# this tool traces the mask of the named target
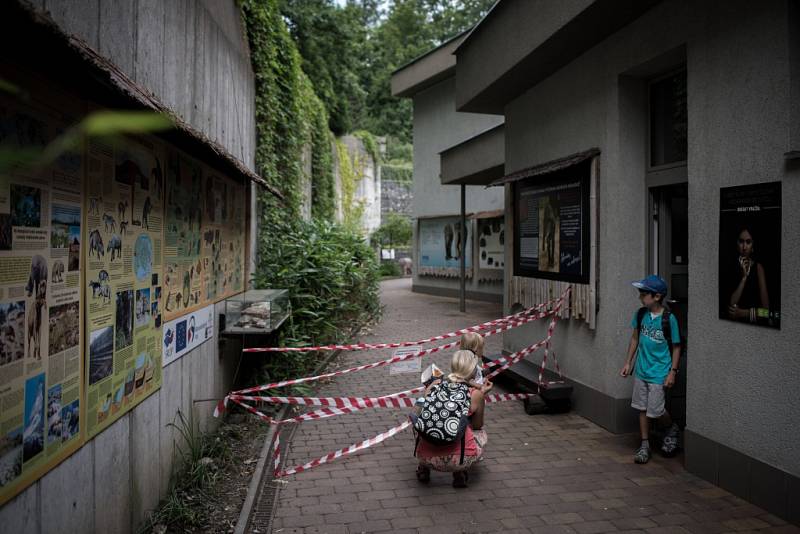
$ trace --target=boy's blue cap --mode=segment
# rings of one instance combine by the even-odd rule
[[[661,294],[662,296],[666,296],[668,289],[667,283],[660,277],[656,275],[650,275],[639,281],[632,282],[632,285],[638,289],[643,290],[650,291]]]

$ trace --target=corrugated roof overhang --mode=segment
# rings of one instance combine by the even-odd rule
[[[457,57],[456,78],[456,107],[458,111],[495,114],[502,114],[506,104],[537,84],[592,47],[642,15],[662,0],[590,0],[569,2],[501,0],[461,43],[455,52]]]
[[[71,89],[81,94],[84,99],[88,94],[96,104],[116,109],[131,109],[155,111],[169,116],[175,125],[173,130],[157,134],[161,137],[232,177],[247,179],[262,186],[282,201],[284,196],[221,145],[187,123],[162,103],[150,92],[136,83],[106,58],[100,55],[82,39],[64,32],[52,19],[23,2],[12,1],[3,6],[3,16],[0,20],[0,45],[6,50],[15,50],[14,54],[6,54],[0,62],[0,66],[11,68],[18,66],[46,66],[45,75],[70,82],[60,89],[67,92]],[[19,46],[23,42],[36,43],[36,46]]]
[[[456,48],[469,33],[465,31],[394,71],[391,78],[391,92],[394,97],[411,97],[415,94],[445,79],[454,75],[456,64],[456,57],[452,54]]]
[[[502,177],[504,173],[505,145],[504,124],[500,124],[447,149],[440,153],[440,177],[442,185],[488,185],[494,180]]]
[[[571,167],[600,154],[601,152],[599,148],[591,148],[591,149],[524,169],[515,172],[491,182],[488,186],[498,186],[528,178],[534,177],[550,173]]]

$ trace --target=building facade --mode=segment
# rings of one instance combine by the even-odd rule
[[[686,468],[781,517],[797,522],[800,487],[800,408],[790,399],[800,364],[796,358],[792,305],[800,290],[791,273],[798,269],[798,221],[788,209],[798,200],[798,101],[800,53],[798,7],[795,2],[570,2],[517,2],[502,0],[458,46],[453,94],[458,112],[483,113],[505,119],[505,177],[494,183],[504,188],[506,241],[504,305],[507,313],[557,296],[570,283],[573,289],[567,320],[560,321],[554,342],[561,368],[574,387],[573,401],[576,411],[616,433],[635,430],[635,412],[630,408],[631,380],[619,377],[639,299],[630,282],[656,272],[668,281],[670,305],[680,322],[683,350],[679,379],[669,405],[684,428]],[[505,351],[514,352],[546,336],[543,324],[513,330],[504,336]],[[542,356],[535,354],[528,359],[537,366]]]
[[[413,291],[450,296],[459,295],[459,265],[461,252],[459,242],[460,182],[443,180],[440,154],[502,124],[502,118],[478,114],[455,112],[455,57],[451,54],[466,35],[462,34],[393,73],[392,91],[395,96],[413,99],[413,263]],[[500,221],[503,207],[503,196],[501,191],[466,185],[465,209],[468,214],[466,246],[466,292],[469,298],[500,301],[502,293],[503,264]],[[490,234],[481,246],[479,232],[488,227]],[[491,254],[480,255],[488,248]]]

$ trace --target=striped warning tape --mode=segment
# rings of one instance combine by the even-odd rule
[[[323,464],[328,463],[336,459],[346,456],[373,446],[406,429],[411,425],[411,421],[406,421],[401,424],[392,428],[387,431],[365,440],[361,442],[330,453],[320,458],[313,460],[302,465],[283,470],[275,474],[277,478],[286,476],[305,471]]]
[[[330,351],[336,350],[347,351],[369,350],[389,348],[398,348],[419,345],[447,339],[461,335],[468,332],[479,332],[496,325],[511,322],[519,322],[528,316],[547,308],[559,299],[554,299],[508,316],[440,335],[415,341],[387,343],[361,343],[341,345],[329,345],[306,347],[261,347],[245,348],[242,352],[297,352]]]
[[[312,420],[317,420],[339,415],[354,413],[367,408],[413,408],[416,402],[416,398],[402,397],[393,397],[355,398],[351,397],[335,398],[295,398],[233,396],[229,399],[269,424],[279,425],[291,423],[299,423]],[[327,407],[294,417],[281,420],[274,419],[246,403],[251,402],[280,402],[288,399],[290,404],[317,405],[323,405]],[[509,400],[521,400],[535,396],[536,394],[517,393],[519,394],[494,394],[485,396],[485,402],[491,403]],[[420,391],[425,388],[419,388]]]
[[[301,383],[329,378],[376,367],[388,365],[409,359],[431,354],[452,348],[461,342],[455,341],[444,345],[394,357],[386,360],[315,376],[283,381],[236,391],[232,392],[218,403],[214,410],[214,417],[219,417],[227,407],[228,402],[231,395],[245,395]],[[502,318],[506,323],[502,326],[484,333],[484,337],[498,334],[507,330],[548,316],[552,316],[548,331],[547,343],[552,336],[556,320],[564,302],[571,290],[570,285],[559,298],[555,300],[557,306],[551,311],[547,311],[525,317],[521,315],[541,308],[545,303],[513,315]],[[506,363],[489,375],[489,379],[514,364],[527,354],[538,349],[540,345],[538,344],[508,357],[502,357],[483,366],[484,368],[503,362]],[[518,320],[510,321],[514,317],[523,317]],[[497,324],[500,319],[485,324],[493,323]]]
[[[421,386],[416,388],[393,394],[379,397],[297,397],[275,396],[258,396],[230,395],[231,399],[250,402],[258,402],[276,404],[288,404],[318,406],[329,406],[341,408],[356,407],[369,402],[375,403],[389,401],[394,398],[398,398],[407,397],[425,390],[425,386]]]
[[[273,473],[276,478],[280,470],[280,430],[278,429],[275,434],[275,437],[273,443],[273,452],[274,450],[273,459]]]
[[[231,395],[243,395],[311,381],[315,381],[382,366],[388,365],[413,358],[417,358],[452,348],[460,344],[460,341],[454,341],[446,344],[402,355],[397,356],[384,360],[347,369],[336,371],[315,376],[282,381],[253,387],[231,392]],[[485,333],[483,337],[489,337],[529,322],[553,315],[556,311],[548,311],[536,315],[516,322],[511,322]]]
[[[365,449],[377,444],[389,438],[411,426],[411,422],[407,421],[373,437],[356,444],[338,450],[316,459],[310,461],[302,465],[275,472],[275,477],[278,478],[302,472]],[[492,403],[515,400],[523,400],[536,394],[494,394],[492,395],[487,395],[485,399],[487,403]],[[275,457],[279,459],[279,451],[276,450]]]

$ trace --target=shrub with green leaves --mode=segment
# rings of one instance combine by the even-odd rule
[[[258,288],[288,288],[293,313],[281,329],[279,342],[285,346],[305,346],[341,342],[348,338],[353,327],[375,319],[380,315],[378,288],[378,266],[374,251],[366,244],[362,236],[339,225],[319,220],[309,222],[285,218],[281,220],[271,219],[268,233],[282,236],[276,240],[262,232],[259,239],[258,264],[254,282]],[[290,353],[276,360],[269,372],[275,378],[312,369],[318,358],[315,354]]]
[[[392,261],[389,261],[381,263],[380,268],[380,273],[381,277],[395,277],[402,276],[402,271],[400,267],[396,262]]]

